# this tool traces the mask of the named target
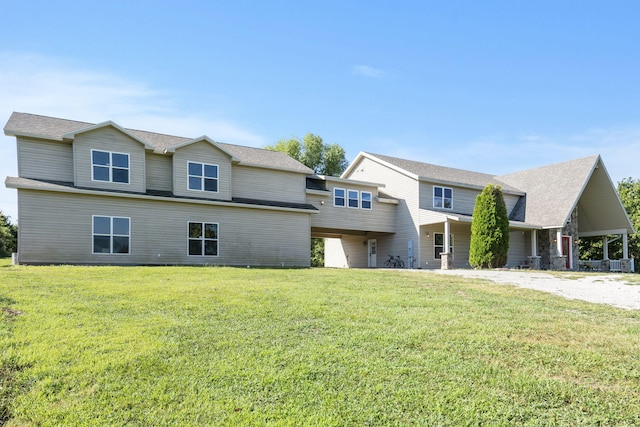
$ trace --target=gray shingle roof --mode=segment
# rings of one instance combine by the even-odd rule
[[[554,164],[500,176],[499,179],[526,192],[526,209],[525,217],[527,222],[550,226],[563,226],[579,199],[593,171],[600,159],[599,154],[579,159]]]
[[[420,179],[424,179],[455,184],[459,184],[476,187],[483,187],[491,183],[501,186],[504,191],[520,193],[521,190],[499,179],[499,177],[489,174],[447,167],[426,163],[383,155],[371,153],[365,153],[388,163],[419,177]]]
[[[83,122],[24,113],[14,112],[9,119],[4,128],[5,134],[30,136],[62,141],[65,134],[92,126],[93,123]],[[280,152],[263,149],[216,142],[223,148],[239,159],[241,165],[253,166],[309,174],[314,173],[311,169],[285,154]],[[125,129],[132,134],[154,147],[154,152],[163,153],[170,147],[182,144],[194,138],[190,138],[168,135],[146,131],[131,129]]]

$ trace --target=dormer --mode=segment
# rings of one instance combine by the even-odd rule
[[[221,145],[206,136],[201,137],[186,141],[166,149],[165,154],[173,154],[173,193],[177,196],[203,198],[219,200],[232,200],[232,164],[238,163],[239,159]]]
[[[74,164],[74,185],[80,187],[95,188],[142,193],[146,191],[145,174],[145,150],[152,151],[153,146],[111,121],[108,121],[69,132],[63,135],[63,140],[72,141]]]

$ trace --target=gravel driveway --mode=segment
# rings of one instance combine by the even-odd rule
[[[456,275],[471,278],[486,279],[497,283],[506,284],[547,292],[559,295],[569,299],[574,299],[597,303],[607,304],[624,309],[640,309],[640,286],[625,284],[623,274],[600,274],[577,278],[562,278],[542,272],[490,270],[461,270],[432,270],[438,274]]]

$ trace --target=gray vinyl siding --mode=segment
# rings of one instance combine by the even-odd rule
[[[307,202],[311,204],[318,209],[319,213],[311,216],[311,226],[317,228],[351,230],[367,232],[395,232],[395,226],[397,205],[388,203],[382,203],[376,200],[377,189],[371,187],[338,183],[328,183],[329,196],[325,198],[321,195],[311,194],[307,195]],[[346,190],[369,191],[372,195],[372,209],[341,207],[334,206],[333,188],[342,188]]]
[[[508,255],[507,266],[510,268],[517,268],[525,263],[525,262],[531,254],[531,230],[517,230],[511,229],[510,234]]]
[[[420,183],[420,207],[423,209],[433,209],[445,212],[453,212],[466,215],[472,215],[475,205],[476,197],[482,192],[480,190],[441,184],[424,181]],[[434,186],[450,188],[453,190],[453,205],[452,209],[434,208],[433,203]],[[508,194],[503,194],[508,215],[518,201],[520,196]]]
[[[399,255],[408,266],[408,241],[413,241],[413,257],[420,260],[419,229],[419,184],[417,179],[406,175],[364,157],[357,166],[352,168],[352,174],[347,177],[356,180],[372,182],[385,182],[384,192],[400,201],[395,208],[396,212],[395,225],[395,234],[378,239],[378,251],[379,257],[387,258],[388,254]]]
[[[51,141],[17,137],[18,175],[21,177],[70,182],[74,181],[73,151],[71,143]]]
[[[142,193],[146,191],[145,166],[145,151],[143,145],[113,127],[106,127],[76,135],[73,144],[75,171],[75,177],[74,181],[76,186],[83,187],[106,189],[121,191],[130,191]],[[97,150],[129,154],[129,183],[115,183],[92,180],[92,160],[91,153],[93,149]]]
[[[232,170],[233,190],[233,197],[242,198],[248,198],[288,202],[299,203],[304,203],[306,199],[305,194],[306,178],[305,174],[282,171],[238,165],[234,165]]]
[[[140,200],[116,197],[94,196],[26,190],[19,190],[20,234],[19,260],[23,263],[121,264],[189,264],[273,266],[308,266],[310,258],[310,233],[309,214],[162,201]],[[130,254],[92,254],[92,219],[93,215],[129,217],[131,221]],[[189,221],[219,223],[219,256],[187,256],[187,229]]]
[[[228,155],[206,141],[201,141],[177,149],[173,157],[173,191],[175,195],[190,197],[206,198],[220,200],[231,200],[232,196],[231,161]],[[188,189],[188,162],[196,162],[200,163],[213,164],[218,166],[218,192],[194,191]]]
[[[325,266],[336,268],[368,268],[368,253],[367,238],[362,236],[351,236],[345,235],[340,238],[331,238],[325,239],[325,254]],[[382,255],[378,252],[377,266],[381,267],[385,259],[381,259]]]
[[[172,156],[152,153],[147,153],[146,160],[146,181],[147,189],[151,190],[172,191],[173,189],[173,166]]]

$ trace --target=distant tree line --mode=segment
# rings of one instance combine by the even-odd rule
[[[17,252],[17,225],[11,223],[10,217],[6,215],[0,210],[0,257],[9,257],[13,252]]]

